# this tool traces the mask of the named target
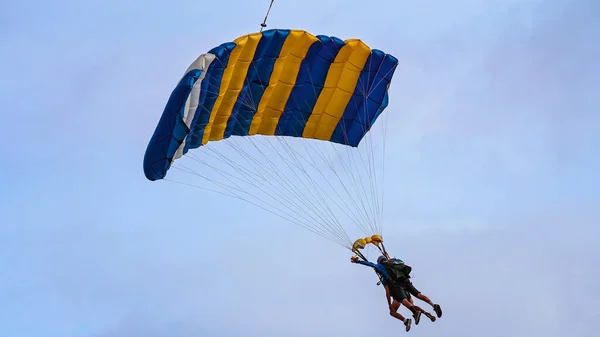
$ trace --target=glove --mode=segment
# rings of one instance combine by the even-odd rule
[[[358,257],[356,256],[352,256],[350,260],[351,260],[351,263],[356,263],[358,261]]]

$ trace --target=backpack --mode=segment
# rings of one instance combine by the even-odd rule
[[[390,275],[393,281],[398,281],[402,282],[410,278],[410,273],[412,269],[409,265],[407,265],[403,262],[395,260],[387,260],[383,264]]]

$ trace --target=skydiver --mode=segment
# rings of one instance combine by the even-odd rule
[[[351,262],[360,264],[372,267],[381,279],[381,282],[384,287],[390,315],[404,322],[407,332],[409,332],[412,321],[411,319],[405,318],[398,312],[401,304],[403,304],[413,313],[413,317],[415,320],[415,324],[418,324],[421,314],[424,310],[414,305],[407,300],[407,292],[397,283],[393,282],[391,277],[384,265],[380,263],[376,264],[366,261],[360,261],[356,256],[351,258]],[[427,313],[426,314],[429,318],[433,317],[432,321],[435,321],[435,317]]]
[[[442,314],[441,308],[439,304],[435,304],[425,295],[415,288],[410,280],[410,276],[407,274],[411,271],[408,271],[405,276],[397,280],[400,284],[402,288],[406,291],[407,295],[407,299],[410,303],[414,303],[414,302],[411,296],[412,295],[427,303],[431,305],[436,314],[438,318],[441,318]],[[378,259],[378,264],[382,264],[386,261],[390,261],[399,263],[401,265],[405,265],[402,260],[397,258],[389,259],[384,256],[380,256]],[[435,321],[435,317],[425,312],[424,310],[417,307],[418,309],[423,310],[422,312],[433,321]],[[408,270],[412,269],[409,266]]]

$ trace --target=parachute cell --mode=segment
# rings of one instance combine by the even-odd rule
[[[163,179],[173,162],[192,149],[233,136],[286,136],[322,140],[356,148],[388,103],[388,88],[398,63],[396,58],[377,49],[371,49],[359,39],[342,40],[334,36],[312,35],[306,31],[278,29],[246,35],[221,45],[198,57],[190,66],[172,93],[146,150],[143,164],[145,175],[149,180]]]

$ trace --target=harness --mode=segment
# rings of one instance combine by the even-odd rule
[[[410,278],[410,273],[412,268],[404,263],[405,262],[400,262],[396,260],[389,260],[382,263],[390,275],[393,283],[401,284]]]

